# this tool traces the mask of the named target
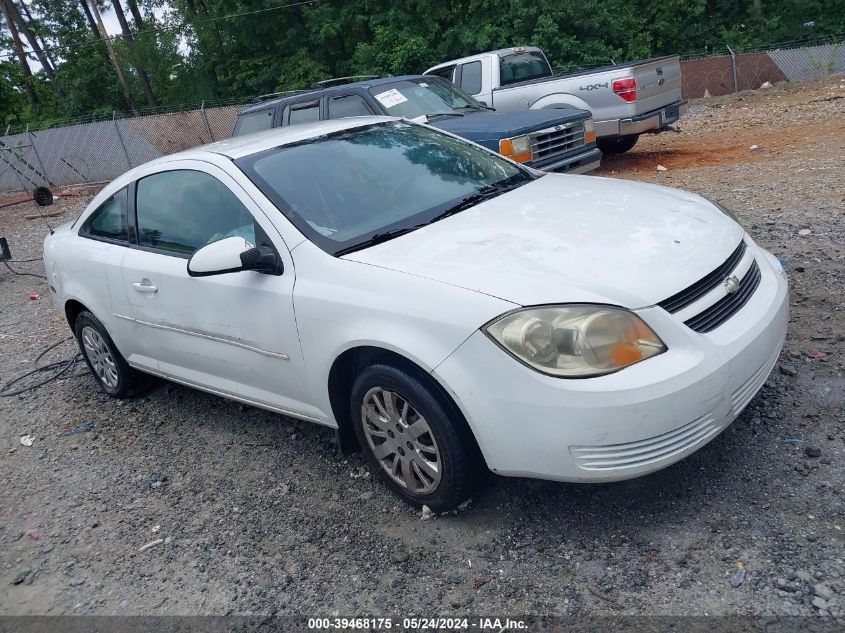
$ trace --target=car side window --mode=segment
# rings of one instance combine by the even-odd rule
[[[344,95],[331,97],[328,101],[328,119],[334,119],[359,116],[371,116],[373,113],[363,98],[358,95]]]
[[[273,114],[272,108],[259,111],[240,115],[236,124],[233,136],[238,136],[271,129],[272,126]]]
[[[127,195],[127,189],[124,188],[105,201],[98,209],[91,214],[80,229],[80,235],[93,238],[99,238],[123,242],[128,242]]]
[[[182,256],[189,256],[201,246],[227,237],[240,236],[252,244],[256,244],[256,225],[253,216],[226,185],[207,173],[191,170],[176,170],[154,174],[138,180],[136,191],[136,211],[139,245]]]
[[[454,65],[446,67],[437,69],[425,74],[438,76],[443,78],[451,82],[453,79],[455,67]]]
[[[313,122],[319,121],[320,117],[319,108],[319,100],[309,101],[310,102],[292,104],[287,107],[287,118],[288,125],[294,125],[302,123]]]
[[[482,88],[482,76],[481,78],[482,65],[480,61],[468,62],[462,66],[460,85],[462,89],[472,95],[480,93]]]

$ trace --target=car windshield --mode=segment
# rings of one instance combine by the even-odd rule
[[[304,235],[325,251],[339,256],[414,229],[481,201],[481,197],[490,197],[533,180],[530,172],[499,156],[432,128],[405,121],[390,121],[351,129],[294,144],[281,146],[239,159],[236,163]]]
[[[541,53],[533,51],[524,51],[500,57],[500,85],[504,86],[510,84],[551,76],[552,72],[546,59]]]
[[[484,109],[481,104],[450,82],[434,77],[426,77],[419,79],[398,81],[369,88],[370,92],[380,104],[388,115],[412,119],[423,116]]]

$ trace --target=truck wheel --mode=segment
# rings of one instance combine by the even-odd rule
[[[597,144],[600,150],[605,154],[622,154],[627,152],[635,146],[639,137],[638,135],[633,135],[608,139],[598,139]]]
[[[371,468],[395,494],[414,506],[426,505],[433,511],[439,513],[452,510],[471,495],[479,481],[482,468],[467,435],[468,431],[452,407],[434,390],[412,373],[391,365],[376,364],[366,368],[357,376],[352,389],[351,402],[354,429]]]

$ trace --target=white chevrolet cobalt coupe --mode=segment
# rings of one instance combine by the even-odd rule
[[[786,276],[777,259],[754,243],[729,210],[692,193],[622,180],[539,173],[444,132],[402,120],[372,117],[321,122],[245,136],[159,159],[127,172],[101,191],[78,220],[55,231],[44,243],[48,281],[95,378],[107,393],[120,399],[134,392],[147,374],[337,429],[342,444],[356,438],[374,471],[402,498],[440,513],[466,500],[485,468],[502,475],[585,482],[623,480],[664,468],[705,445],[735,419],[767,379],[785,339],[788,305]]]

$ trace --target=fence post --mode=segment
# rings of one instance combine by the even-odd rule
[[[117,112],[113,111],[113,122],[115,125],[116,130],[119,141],[124,153],[128,165],[131,170],[132,164],[126,147],[117,121],[116,120],[116,113]]]
[[[35,144],[35,138],[33,134],[28,131],[27,133],[35,156],[41,168],[43,178],[48,186],[52,186],[52,182],[51,182],[44,164],[40,157]]]
[[[737,72],[736,61],[736,56],[734,52],[731,47],[726,45],[726,46],[730,53],[732,61],[733,82],[734,86],[734,93],[738,92]]]
[[[210,142],[214,142],[216,140],[213,135],[207,116],[207,114],[204,108],[205,100],[203,100],[201,106],[201,110],[207,131],[209,135]]]

